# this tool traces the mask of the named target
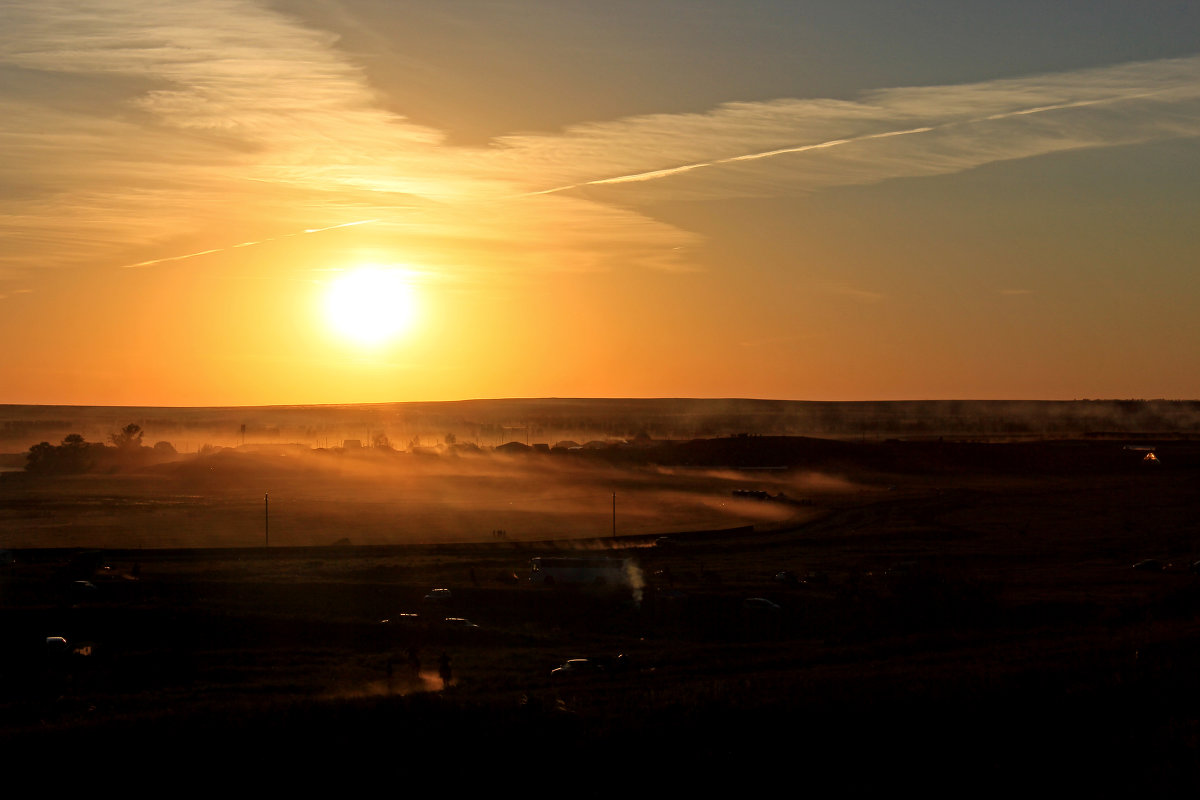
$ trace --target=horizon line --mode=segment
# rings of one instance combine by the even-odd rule
[[[350,402],[174,405],[89,403],[34,403],[0,402],[0,408],[143,409],[211,409],[216,410],[325,408],[476,403],[533,402],[686,402],[719,403],[724,402],[808,404],[868,404],[935,403],[1092,403],[1100,402],[1173,403],[1199,403],[1200,398],[1132,397],[1080,397],[1068,399],[1042,398],[1011,398],[919,397],[896,399],[840,399],[830,400],[792,399],[739,396],[708,397],[679,395],[675,396],[534,396],[486,397],[434,400],[405,400]]]

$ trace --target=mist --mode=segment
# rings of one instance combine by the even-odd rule
[[[329,451],[282,448],[273,451],[224,449],[201,454],[181,454],[164,461],[100,473],[62,476],[11,476],[27,480],[25,502],[4,509],[3,546],[44,546],[62,536],[77,546],[132,547],[198,547],[368,545],[497,541],[517,542],[642,536],[780,523],[795,518],[800,508],[733,498],[733,490],[751,488],[789,495],[800,492],[804,483],[729,471],[618,465],[580,457],[533,454],[510,456],[496,453],[424,455],[380,450]]]
[[[899,437],[1029,438],[1104,433],[1200,433],[1200,402],[1177,400],[1089,400],[1061,401],[983,400],[921,400],[882,402],[817,402],[741,399],[531,399],[309,406],[181,408],[0,405],[0,452],[18,453],[41,441],[55,442],[74,432],[91,441],[103,441],[130,421],[142,426],[148,444],[166,439],[181,453],[194,453],[208,447],[232,447],[251,444],[294,444],[307,449],[340,449],[348,440],[369,446],[378,441],[401,451],[418,447],[444,447],[451,436],[458,443],[489,449],[515,440],[523,444],[631,440],[641,435],[656,441],[728,436],[746,432],[778,436],[810,436],[845,439]]]
[[[324,407],[153,409],[7,406],[0,408],[7,480],[20,480],[21,501],[0,508],[0,546],[207,547],[365,545],[502,541],[599,540],[753,526],[760,529],[793,525],[812,516],[805,503],[873,489],[860,471],[851,480],[838,472],[849,441],[980,441],[1145,435],[1185,437],[1200,429],[1199,404],[1180,401],[940,401],[881,403],[811,403],[740,400],[504,400]],[[104,457],[85,470],[63,475],[25,475],[29,447],[61,441],[78,433]],[[130,423],[141,427],[141,446],[120,452],[103,444]]]

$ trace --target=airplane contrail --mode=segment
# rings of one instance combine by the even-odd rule
[[[528,192],[518,196],[530,196],[552,194],[592,185],[607,185],[655,180],[705,168],[744,161],[764,159],[782,155],[825,149],[877,139],[925,133],[949,127],[1030,115],[1058,110],[1096,105],[1146,97],[1164,93],[1160,90],[1098,99],[1075,101],[1008,111],[978,118],[949,122],[936,126],[924,126],[832,140],[813,144],[799,145],[723,158],[613,177],[595,179],[538,191]]]
[[[699,169],[730,163],[768,158],[780,155],[829,148],[865,140],[925,132],[932,130],[929,126],[833,140],[809,145],[800,145],[760,152],[740,155],[656,170],[613,177],[596,179],[552,188],[525,193],[518,196],[530,196],[551,194],[591,185],[619,184],[653,180],[680,174]]]
[[[254,241],[247,241],[224,247],[205,250],[182,255],[159,258],[120,266],[121,269],[141,268],[163,263],[185,260],[234,249],[254,246],[302,235],[318,233],[335,229],[379,222],[379,219],[367,219],[318,228],[312,228]]]

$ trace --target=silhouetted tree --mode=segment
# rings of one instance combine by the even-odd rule
[[[79,472],[88,469],[92,465],[91,448],[104,446],[88,444],[80,434],[70,434],[64,438],[59,446],[52,446],[47,441],[32,446],[27,456],[26,470],[32,472],[50,473],[55,472]]]
[[[123,428],[118,432],[111,435],[110,440],[117,448],[123,451],[137,450],[142,447],[142,440],[143,432],[140,426],[134,423],[130,423]]]
[[[36,445],[32,446],[26,456],[26,470],[30,472],[41,472],[52,471],[55,460],[57,447],[44,441]]]
[[[70,434],[64,438],[61,445],[58,449],[57,459],[60,471],[76,472],[85,470],[91,465],[91,461],[88,457],[88,450],[90,446],[80,434]]]
[[[445,434],[445,443],[448,445],[452,445],[456,443],[457,439],[456,435],[452,432]]]

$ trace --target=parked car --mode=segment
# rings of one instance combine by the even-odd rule
[[[553,683],[565,683],[608,676],[612,670],[612,660],[595,658],[571,658],[550,672],[550,678]]]
[[[448,604],[452,598],[452,594],[449,589],[441,588],[435,588],[424,596],[423,601],[428,604]]]
[[[767,598],[757,597],[744,599],[742,603],[742,608],[748,612],[769,613],[775,613],[782,610],[780,606]]]

